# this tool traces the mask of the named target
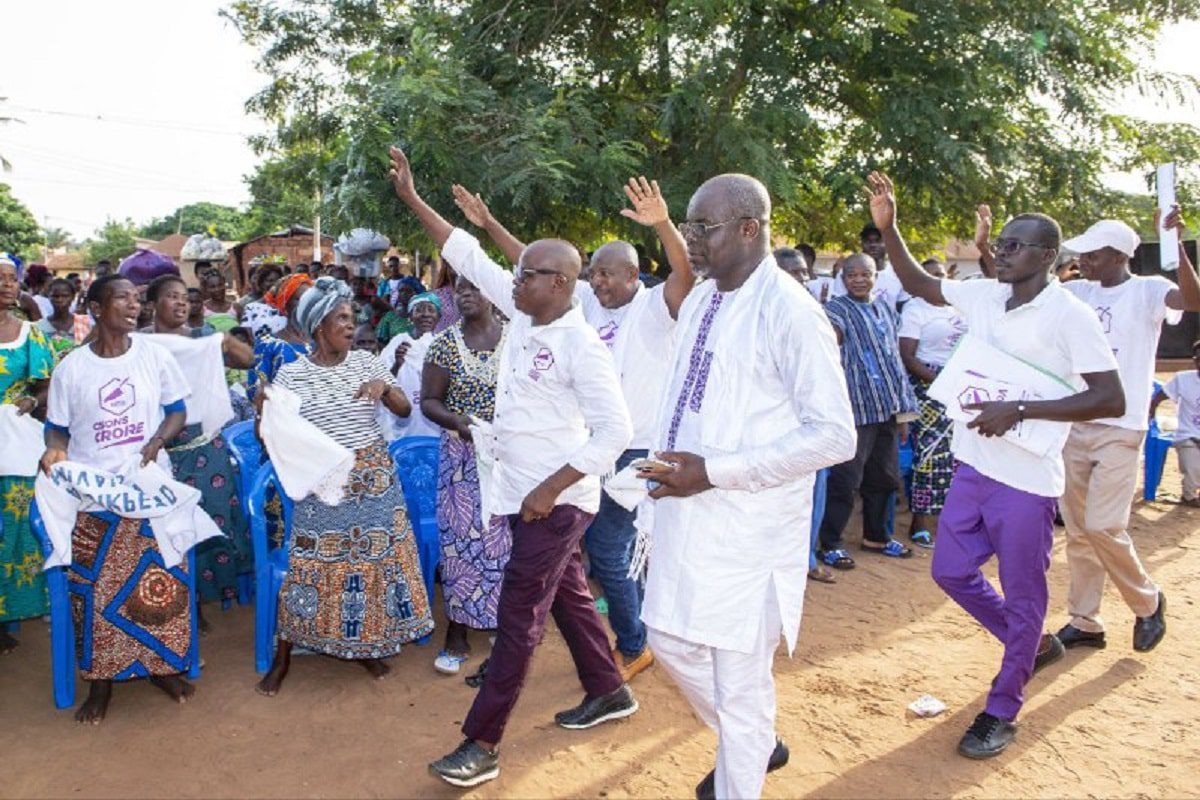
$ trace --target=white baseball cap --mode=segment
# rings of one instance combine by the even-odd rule
[[[1089,227],[1083,234],[1067,240],[1062,243],[1063,248],[1078,254],[1090,253],[1108,246],[1132,258],[1141,241],[1137,233],[1125,223],[1118,220],[1102,220]]]

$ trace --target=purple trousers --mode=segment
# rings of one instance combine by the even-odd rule
[[[461,729],[466,737],[490,743],[499,741],[521,690],[535,648],[540,642],[548,613],[552,614],[567,644],[588,699],[608,694],[619,689],[623,681],[614,663],[606,633],[595,607],[582,567],[581,540],[594,515],[569,505],[558,505],[547,518],[527,524],[517,516],[510,517],[513,545],[504,573],[497,615],[497,633],[484,682]]]
[[[988,697],[986,712],[1003,719],[1014,720],[1024,702],[1023,688],[1031,676],[1048,606],[1047,574],[1053,541],[1054,499],[1024,492],[982,475],[967,464],[958,465],[940,519],[932,566],[932,578],[948,595],[1005,645],[1000,669]],[[983,576],[979,567],[995,554],[1003,597]]]

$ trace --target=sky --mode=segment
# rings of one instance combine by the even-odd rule
[[[0,153],[13,163],[13,171],[0,176],[46,227],[65,228],[78,240],[91,235],[110,217],[130,217],[139,223],[169,214],[181,205],[202,200],[237,206],[249,200],[242,177],[250,173],[257,159],[245,141],[246,134],[262,131],[262,123],[244,113],[243,104],[264,82],[253,66],[254,50],[242,44],[233,26],[218,16],[222,0],[4,0],[0,5],[0,29],[5,33],[0,75],[0,115],[17,117],[23,122],[0,126]],[[1200,75],[1200,60],[1193,57],[1200,42],[1200,21],[1169,27],[1160,38],[1153,63],[1161,69]],[[1200,121],[1200,109],[1152,102],[1132,93],[1114,102],[1118,110],[1155,121]],[[1145,191],[1140,175],[1114,175],[1109,183],[1127,191]]]

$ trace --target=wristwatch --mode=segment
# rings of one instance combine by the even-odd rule
[[[1025,417],[1026,405],[1022,402],[1018,402],[1017,407],[1019,422],[1023,423]]]

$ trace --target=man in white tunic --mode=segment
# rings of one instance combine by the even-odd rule
[[[656,482],[653,544],[642,614],[657,661],[671,674],[701,718],[720,735],[715,770],[696,787],[698,797],[759,797],[767,770],[786,764],[786,748],[776,739],[772,661],[782,633],[792,653],[798,633],[807,573],[814,476],[817,471],[854,457],[855,429],[835,336],[816,299],[774,264],[769,236],[770,199],[762,183],[746,175],[722,175],[705,182],[692,196],[683,230],[693,271],[708,279],[693,289],[682,306],[656,441],[663,466],[644,469],[641,475]]]

